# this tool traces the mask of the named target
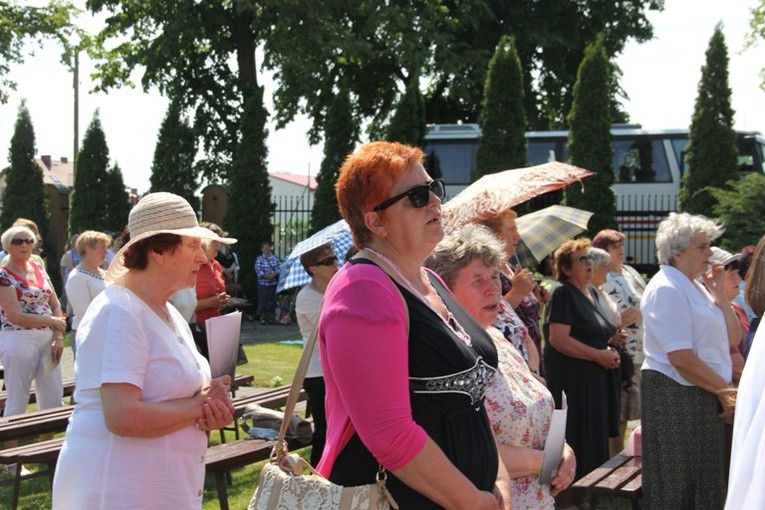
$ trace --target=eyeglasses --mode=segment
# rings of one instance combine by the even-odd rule
[[[319,266],[317,265],[324,266],[331,266],[336,263],[337,263],[339,257],[335,256],[331,256],[324,259],[313,264],[311,265]]]
[[[389,207],[404,197],[408,197],[413,207],[418,208],[425,207],[429,201],[431,191],[441,201],[445,196],[445,189],[442,179],[436,179],[427,184],[414,187],[402,193],[388,199],[373,208],[373,211],[380,211]]]
[[[23,244],[31,245],[35,243],[35,239],[29,239],[13,238],[10,243],[12,245],[16,246],[20,246]]]
[[[577,260],[578,264],[583,266],[593,262],[594,258],[592,255],[587,255],[583,256],[580,256]]]

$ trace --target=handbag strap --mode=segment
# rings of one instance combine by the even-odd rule
[[[285,440],[287,431],[291,422],[293,413],[301,391],[311,357],[316,347],[318,337],[319,325],[317,321],[305,346],[294,377],[284,409],[284,418],[282,422],[277,440],[271,455],[272,459],[281,459],[288,451]],[[394,271],[387,269],[388,263],[369,250],[362,249],[352,258],[359,260],[367,259],[382,269],[394,282],[404,285]],[[400,296],[406,316],[406,329],[409,330],[409,312],[407,304],[398,286],[394,284],[394,287]],[[320,307],[323,308],[323,299]]]

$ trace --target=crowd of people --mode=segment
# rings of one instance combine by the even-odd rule
[[[441,213],[444,185],[426,174],[422,150],[390,141],[364,144],[345,160],[336,183],[338,206],[352,233],[355,248],[341,269],[331,241],[302,254],[299,261],[311,280],[297,293],[295,312],[304,342],[318,332],[319,347],[313,354],[304,384],[314,425],[311,461],[319,473],[340,486],[366,485],[382,478],[399,508],[543,509],[588,507],[569,486],[623,449],[630,422],[640,421],[642,444],[643,509],[759,508],[765,505],[761,432],[765,340],[758,340],[758,319],[765,308],[765,240],[736,254],[711,245],[724,233],[720,224],[703,216],[671,212],[655,233],[659,271],[648,280],[625,262],[624,233],[610,229],[566,241],[539,263],[544,279],[516,263],[515,251],[520,238],[513,209],[452,228],[445,236]],[[230,304],[229,287],[237,283],[239,262],[227,233],[213,223],[199,224],[188,202],[170,193],[151,193],[130,211],[129,232],[114,250],[111,236],[93,231],[80,232],[61,261],[76,358],[76,406],[57,468],[53,493],[53,508],[201,507],[206,433],[232,422],[229,377],[211,378],[204,324]],[[62,405],[61,357],[67,322],[45,267],[35,253],[40,233],[22,220],[1,235],[5,258],[0,268],[0,351],[8,394],[4,415],[24,413],[34,379],[39,409]],[[263,323],[276,322],[275,297],[281,262],[265,242],[254,266],[258,281],[258,315]],[[562,407],[567,402],[566,436],[559,455],[546,448],[554,409]],[[555,467],[549,476],[539,476],[549,462]]]

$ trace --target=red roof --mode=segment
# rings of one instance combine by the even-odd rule
[[[315,192],[317,185],[316,179],[312,176],[291,174],[287,173],[277,173],[269,172],[270,177],[291,183],[303,187],[308,187],[311,192]]]

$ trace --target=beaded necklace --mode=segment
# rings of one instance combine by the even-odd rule
[[[86,269],[81,265],[78,265],[77,268],[78,272],[92,277],[103,281],[104,277],[102,274],[94,273]]]
[[[472,346],[472,340],[470,336],[463,327],[456,319],[443,301],[438,293],[433,287],[423,268],[419,268],[425,283],[431,290],[446,311],[447,316],[443,317],[441,314],[434,310],[436,314],[449,329],[464,343],[468,346]],[[410,280],[406,278],[396,264],[390,259],[376,250],[367,247],[366,250],[372,253],[387,265],[396,275],[408,290],[429,307],[433,309],[426,297],[414,286]]]

